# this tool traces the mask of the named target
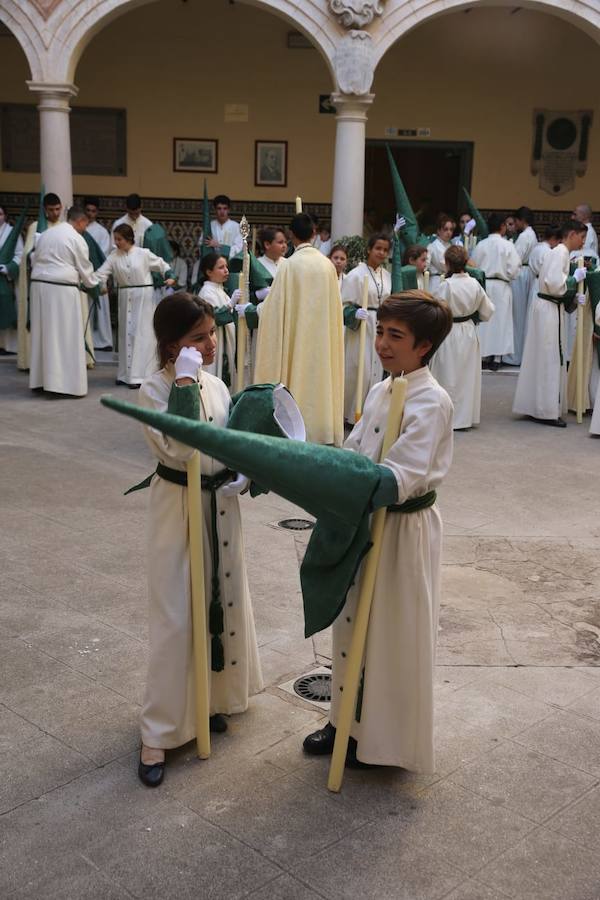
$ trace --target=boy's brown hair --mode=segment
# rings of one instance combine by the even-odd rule
[[[405,322],[414,336],[414,347],[426,341],[431,342],[432,346],[428,353],[423,356],[423,363],[427,364],[451,330],[453,322],[451,310],[446,303],[421,290],[409,290],[393,294],[384,300],[377,312],[377,321],[381,322],[394,319]]]
[[[462,246],[457,245],[453,245],[446,250],[444,257],[450,273],[453,274],[464,272],[466,268],[468,258],[468,254]]]
[[[415,261],[420,258],[423,254],[427,254],[427,247],[419,244],[412,244],[406,249],[403,258],[403,265],[413,265],[413,260]]]

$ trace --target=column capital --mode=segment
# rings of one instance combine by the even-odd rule
[[[365,122],[367,118],[368,110],[373,102],[375,95],[370,93],[360,95],[346,94],[337,92],[331,94],[331,100],[336,108],[336,116],[338,120],[352,121],[357,122]]]
[[[78,89],[73,83],[40,82],[26,81],[27,85],[30,91],[39,95],[39,109],[52,109],[57,111],[62,110],[66,112],[70,112],[70,104],[71,98],[76,97],[78,93]]]

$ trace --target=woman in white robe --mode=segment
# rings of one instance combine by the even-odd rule
[[[567,412],[565,338],[565,314],[562,300],[567,292],[570,264],[569,253],[584,241],[585,227],[578,223],[569,231],[563,232],[563,241],[546,255],[539,277],[539,293],[533,301],[522,361],[517,383],[512,412],[532,417],[545,423],[565,427],[562,417]],[[555,299],[547,299],[539,294],[543,294]]]
[[[480,326],[479,334],[482,357],[490,360],[490,367],[494,369],[499,367],[502,357],[514,353],[514,339],[512,305],[512,289],[511,284],[521,271],[521,260],[512,242],[505,239],[506,227],[504,216],[494,213],[489,220],[490,235],[477,244],[472,254],[474,265],[483,270],[486,276],[486,292],[495,306],[495,314],[491,321]]]
[[[149,426],[143,430],[152,454],[167,471],[153,477],[150,490],[148,544],[148,579],[150,599],[149,666],[141,723],[143,749],[141,759],[145,767],[161,764],[165,751],[183,745],[195,737],[195,688],[192,637],[187,487],[169,479],[185,473],[186,465],[195,451]],[[241,516],[237,493],[244,487],[239,478],[234,482],[221,463],[201,453],[202,479],[218,477],[211,487],[202,482],[203,545],[207,610],[215,600],[212,581],[215,536],[218,543],[218,586],[223,619],[221,631],[208,636],[211,730],[224,731],[228,727],[222,716],[245,712],[249,697],[263,688],[246,568]],[[161,369],[142,383],[139,403],[144,407],[178,414],[226,427],[231,400],[225,384],[202,368],[202,355],[209,366],[215,354],[215,331],[211,308],[199,299],[179,292],[159,303],[155,323]],[[218,640],[220,662],[211,652]],[[213,521],[211,510],[211,495],[216,507]],[[140,766],[142,781],[150,774]]]
[[[453,429],[466,429],[479,424],[480,418],[482,373],[481,368],[481,352],[478,334],[478,321],[489,321],[494,313],[494,306],[478,281],[466,273],[467,254],[462,247],[454,246],[447,251],[446,260],[449,275],[441,283],[436,295],[438,299],[445,301],[450,307],[454,320],[452,330],[433,357],[430,364],[432,374],[448,393],[454,406]]]
[[[533,222],[533,214],[529,208],[523,207],[514,214],[519,232],[514,247],[521,260],[521,268],[517,277],[512,284],[513,343],[513,353],[508,355],[504,359],[505,364],[518,366],[521,362],[527,326],[531,286],[533,276],[529,264],[531,253],[538,243],[537,235],[532,226]]]
[[[19,268],[23,251],[23,239],[19,236],[11,259],[6,262],[0,271],[0,302],[3,306],[2,320],[11,320],[10,309],[14,309],[14,315],[13,324],[6,327],[0,327],[0,349],[12,354],[17,354],[17,308],[16,287],[18,283]],[[14,228],[8,222],[5,208],[0,205],[0,251],[3,247]]]
[[[362,405],[369,391],[383,376],[383,367],[375,351],[376,313],[381,304],[391,294],[391,275],[384,267],[383,263],[388,259],[391,245],[389,237],[382,234],[374,234],[369,239],[367,246],[367,260],[354,268],[346,276],[343,282],[341,294],[344,307],[345,345],[344,417],[347,422],[354,423],[357,400],[357,382],[360,342],[360,316],[363,312],[358,310],[362,303],[364,280],[368,281],[368,303],[365,324],[366,332],[364,374],[362,395],[360,399]]]
[[[436,238],[427,246],[428,254],[427,268],[430,273],[430,278],[429,291],[435,295],[442,276],[445,272],[445,252],[451,245],[451,240],[457,223],[443,212],[438,217],[436,229]]]
[[[236,332],[230,298],[223,287],[229,276],[229,270],[227,260],[224,256],[211,252],[200,259],[200,271],[205,280],[198,296],[209,303],[215,311],[218,338],[216,355],[214,361],[209,365],[205,367],[206,371],[224,381],[233,392],[235,384],[236,340]]]
[[[153,299],[154,289],[151,273],[158,272],[166,279],[164,283],[170,287],[174,283],[168,263],[147,249],[135,245],[134,235],[130,226],[121,223],[112,232],[117,249],[113,251],[96,273],[103,284],[112,276],[118,291],[118,364],[117,383],[127,385],[132,388],[139,387],[144,379],[154,371],[156,363],[156,344],[152,322],[155,308]]]

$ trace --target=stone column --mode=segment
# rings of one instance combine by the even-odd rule
[[[28,88],[39,96],[40,130],[40,161],[41,181],[46,191],[58,194],[65,209],[72,205],[73,197],[69,113],[70,114],[70,99],[77,95],[78,90],[73,84],[36,82],[28,81]]]
[[[337,239],[344,235],[362,234],[363,226],[365,149],[365,139],[367,112],[375,96],[369,93],[357,96],[348,94],[334,93],[331,98],[337,110],[336,121],[336,136],[334,166],[332,222],[332,239]]]

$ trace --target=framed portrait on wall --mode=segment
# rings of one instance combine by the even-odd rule
[[[214,173],[218,172],[218,140],[214,139],[180,138],[173,138],[173,168],[175,172]]]
[[[287,141],[276,141],[256,140],[255,145],[255,186],[282,187],[287,187]]]

